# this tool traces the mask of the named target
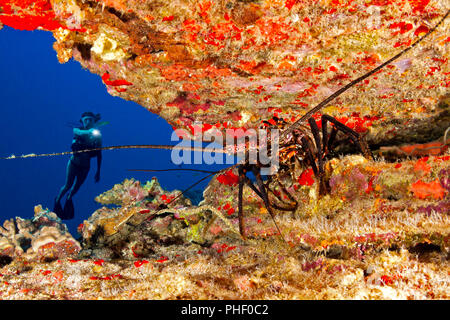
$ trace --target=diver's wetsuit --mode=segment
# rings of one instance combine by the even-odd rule
[[[101,148],[101,135],[99,129],[91,129],[87,130],[81,129],[74,129],[74,138],[72,142],[71,148],[73,152],[80,151],[90,149]],[[87,168],[89,171],[90,163],[90,159],[99,155],[102,151],[91,151],[78,153],[73,154],[70,160],[73,164],[77,166]]]
[[[88,175],[90,168],[90,159],[97,156],[97,170],[96,181],[98,181],[101,163],[101,151],[97,151],[82,152],[73,154],[68,162],[66,174],[66,183],[61,189],[55,201],[55,208],[54,212],[63,220],[72,219],[74,215],[72,197],[76,194]],[[101,134],[99,130],[95,128],[88,129],[80,128],[74,128],[74,138],[72,142],[71,148],[74,152],[90,149],[101,148]],[[61,208],[60,201],[69,188],[71,188],[67,198],[64,210]]]

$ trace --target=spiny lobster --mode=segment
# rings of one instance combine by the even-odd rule
[[[329,192],[329,188],[324,169],[325,157],[330,150],[338,132],[344,133],[361,151],[366,158],[372,158],[372,153],[363,137],[358,133],[329,115],[323,114],[321,118],[321,131],[313,116],[330,102],[358,83],[374,74],[409,51],[436,30],[448,16],[450,11],[447,12],[438,23],[425,34],[405,49],[370,71],[348,83],[319,103],[287,128],[281,131],[279,147],[279,157],[281,161],[280,171],[291,171],[293,163],[297,161],[305,166],[311,166],[313,171],[319,182],[319,195],[324,195]],[[209,174],[195,183],[181,193],[174,201],[185,192],[209,177],[237,167],[239,177],[238,208],[239,230],[243,238],[245,238],[243,208],[243,189],[246,184],[263,200],[265,207],[276,225],[278,232],[282,235],[275,222],[273,208],[286,211],[295,211],[297,204],[294,199],[281,184],[282,189],[293,204],[289,206],[282,206],[272,203],[269,198],[269,193],[275,194],[268,186],[271,179],[264,183],[261,174],[262,163],[252,163],[248,162],[248,146],[242,163],[235,164],[231,167],[218,171],[196,170]],[[225,150],[185,147],[166,145],[123,145],[84,150],[46,154],[33,154],[0,158],[6,159],[63,155],[101,150],[110,150],[135,148],[156,149],[166,149],[171,150],[176,149],[207,152],[207,151],[229,153],[229,151]],[[246,175],[251,171],[255,178],[255,183]],[[331,132],[328,132],[328,123],[331,123]],[[167,170],[141,170],[145,171],[169,171]],[[310,128],[304,125],[307,121]],[[283,119],[275,119],[281,123]]]

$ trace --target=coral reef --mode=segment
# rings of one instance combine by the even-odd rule
[[[332,92],[405,48],[427,32],[449,9],[445,1],[433,0],[392,0],[386,1],[364,0],[308,1],[274,0],[252,1],[207,1],[177,0],[173,1],[47,0],[5,0],[0,5],[0,23],[21,30],[43,29],[51,31],[55,38],[54,48],[61,63],[73,58],[85,68],[100,76],[110,94],[134,101],[167,120],[175,128],[184,128],[192,135],[198,121],[203,122],[199,132],[232,128],[256,128],[274,116],[283,118],[290,124]],[[359,131],[366,133],[371,144],[390,145],[405,143],[422,143],[439,138],[450,125],[448,109],[448,39],[449,24],[448,19],[417,48],[332,102],[323,112],[336,116]]]
[[[449,219],[448,161],[450,157],[448,153],[442,156],[433,156],[393,163],[369,160],[355,155],[330,160],[327,169],[331,191],[329,195],[318,198],[316,177],[308,170],[298,169],[293,174],[294,179],[279,176],[287,190],[299,204],[295,213],[278,212],[275,218],[285,241],[279,235],[262,202],[249,187],[244,189],[244,205],[247,240],[243,240],[238,233],[236,175],[232,170],[217,175],[206,188],[203,201],[195,207],[182,197],[173,202],[179,191],[164,191],[155,178],[144,184],[128,179],[99,196],[97,200],[114,208],[102,207],[80,226],[82,251],[56,260],[22,259],[23,253],[3,255],[0,261],[0,298],[5,299],[381,299],[448,299],[450,266]],[[52,213],[38,208],[33,222],[16,218],[18,228],[37,234],[29,225],[44,232],[55,221]],[[2,250],[6,249],[5,238],[11,243],[22,243],[13,247],[17,252],[24,246],[21,240],[27,233],[22,231],[14,236],[8,220],[2,232]],[[30,241],[27,253],[35,252],[32,245],[37,241]],[[271,187],[275,194],[280,191],[274,182]]]
[[[80,242],[75,241],[55,214],[36,206],[33,220],[18,218],[5,221],[0,231],[0,299],[393,299],[448,299],[450,266],[449,220],[450,200],[448,133],[449,126],[448,63],[448,18],[436,31],[402,58],[356,86],[322,110],[366,137],[372,149],[378,149],[376,160],[368,160],[355,154],[331,158],[325,167],[330,193],[319,198],[317,180],[311,168],[296,167],[292,172],[280,171],[268,183],[272,204],[297,204],[292,213],[276,209],[273,222],[262,201],[250,188],[244,188],[244,240],[238,232],[238,177],[236,169],[231,168],[215,176],[204,191],[202,201],[195,206],[177,190],[165,191],[155,178],[143,184],[133,179],[127,179],[97,197],[96,201],[103,205],[79,226]],[[236,128],[256,128],[277,118],[291,124],[323,98],[405,48],[433,27],[448,9],[444,0],[341,0],[299,1],[291,0],[231,1],[43,0],[3,0],[0,5],[0,23],[21,30],[45,29],[52,32],[56,40],[54,47],[61,64],[73,58],[85,68],[98,75],[111,95],[134,101],[165,119],[175,128],[186,128],[189,134]],[[347,154],[346,143],[339,146],[338,153]]]
[[[0,229],[0,256],[7,256],[11,258],[18,258],[28,260],[36,260],[40,261],[53,260],[70,257],[77,254],[81,248],[80,244],[76,241],[68,231],[66,225],[62,223],[55,213],[45,210],[39,205],[34,208],[35,213],[33,219],[23,219],[19,217],[14,218],[5,221]]]
[[[83,237],[83,251],[80,255],[84,257],[95,258],[101,258],[105,260],[118,259],[134,259],[138,257],[165,256],[171,251],[180,250],[184,245],[189,246],[191,242],[204,243],[205,241],[203,229],[212,216],[218,216],[227,222],[221,213],[212,206],[192,206],[190,200],[183,197],[179,189],[169,192],[162,189],[155,177],[152,180],[141,186],[140,182],[133,179],[125,179],[122,184],[117,184],[110,190],[96,197],[96,201],[102,204],[113,204],[121,206],[114,208],[103,207],[94,212],[92,216],[81,224],[78,229]]]

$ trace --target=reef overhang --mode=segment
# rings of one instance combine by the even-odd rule
[[[342,0],[300,1],[296,0],[226,1],[202,1],[184,0],[164,1],[120,0],[3,0],[0,4],[0,23],[21,30],[45,29],[52,32],[55,38],[54,48],[61,63],[74,59],[91,72],[99,75],[111,95],[135,102],[164,118],[175,128],[183,128],[190,134],[217,129],[223,131],[234,128],[257,128],[275,117],[284,119],[288,125],[298,119],[316,104],[347,83],[375,67],[408,46],[431,29],[448,11],[446,2],[434,0]],[[413,50],[333,101],[322,110],[367,136],[370,144],[385,145],[438,139],[450,124],[448,105],[449,69],[448,63],[449,23],[445,20],[438,29]]]

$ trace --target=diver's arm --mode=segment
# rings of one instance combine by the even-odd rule
[[[92,134],[92,130],[94,129],[90,129],[86,130],[87,129],[74,128],[73,131],[74,135],[77,136],[83,137],[84,136],[88,136]]]
[[[73,131],[74,136],[77,136],[86,139],[90,139],[93,137],[97,139],[97,138],[101,138],[101,133],[97,128],[83,129],[78,128],[74,128]]]

